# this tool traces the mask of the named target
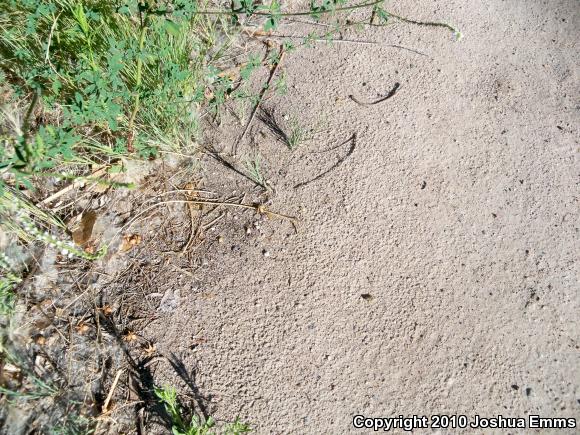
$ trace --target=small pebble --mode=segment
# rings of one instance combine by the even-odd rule
[[[268,257],[270,256],[270,252],[269,251],[264,249],[262,252],[262,253],[264,257]]]

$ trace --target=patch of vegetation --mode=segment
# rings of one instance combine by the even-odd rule
[[[183,8],[171,12],[165,7],[154,7],[153,2],[128,1],[125,5],[98,1],[54,0],[50,1],[12,1],[4,8],[0,22],[0,42],[1,66],[7,86],[3,88],[4,112],[12,111],[12,134],[4,133],[1,159],[3,172],[10,171],[18,182],[27,182],[27,177],[42,174],[66,178],[83,174],[76,166],[107,163],[120,156],[133,155],[144,157],[155,156],[160,145],[167,143],[178,145],[188,142],[198,129],[195,106],[203,101],[205,88],[211,78],[210,65],[228,45],[229,40],[218,41],[217,29],[227,29],[220,23],[224,18],[211,19],[206,16],[186,13],[196,7],[197,2],[184,2]],[[27,107],[23,118],[17,112],[24,103]]]
[[[266,188],[266,180],[262,171],[261,158],[260,154],[256,153],[254,155],[246,160],[246,167],[248,174],[249,178],[253,181],[258,185]]]
[[[11,260],[4,252],[0,252],[0,270],[3,274],[0,278],[0,315],[8,315],[12,311],[14,303],[14,294],[12,290],[15,285],[21,282],[21,279],[12,271]]]
[[[175,435],[211,435],[216,433],[215,431],[216,422],[211,416],[204,421],[198,416],[193,414],[189,420],[184,416],[181,406],[179,405],[176,389],[170,386],[166,386],[161,388],[155,388],[155,394],[164,406],[172,421],[172,433]],[[250,427],[237,419],[232,423],[228,423],[218,432],[225,435],[237,435],[251,432]]]
[[[222,85],[215,77],[215,64],[233,41],[227,16],[198,15],[193,12],[209,3],[186,0],[167,5],[151,1],[105,2],[93,0],[8,0],[0,6],[0,212],[2,227],[26,242],[36,241],[56,246],[67,255],[90,259],[94,257],[66,240],[65,227],[55,217],[32,206],[29,197],[37,186],[52,182],[93,181],[91,175],[96,168],[104,168],[111,173],[122,169],[122,159],[151,158],[167,147],[184,148],[195,139],[199,131],[198,108],[206,99],[206,88],[218,88]],[[18,281],[11,272],[2,267],[7,274],[0,281],[0,297],[8,302],[10,290]]]
[[[43,428],[43,433],[54,434],[75,434],[84,435],[92,433],[95,423],[93,419],[85,414],[90,411],[90,405],[86,406],[82,398],[65,388],[62,384],[62,380],[54,373],[46,373],[42,371],[38,364],[33,363],[28,355],[22,350],[17,351],[5,343],[5,336],[0,343],[0,397],[3,405],[0,409],[0,422],[5,423],[10,419],[10,409],[28,409],[35,406],[35,401],[44,400],[51,404],[50,408],[52,412],[48,413],[37,412],[35,421],[20,421],[16,422],[22,427],[39,426]],[[14,414],[11,419],[19,419],[18,414]],[[10,426],[3,429],[9,430]]]
[[[310,138],[308,131],[303,127],[297,119],[293,118],[290,122],[290,128],[289,132],[287,136],[287,145],[290,150],[294,150],[302,143]]]
[[[58,395],[58,389],[49,385],[46,381],[25,366],[22,362],[15,359],[14,356],[4,351],[2,356],[6,361],[3,368],[6,369],[6,363],[8,363],[8,369],[20,375],[13,377],[20,380],[20,385],[9,386],[7,387],[0,386],[0,392],[10,400],[26,400],[35,399],[43,397],[54,396]],[[25,388],[18,388],[25,384]]]

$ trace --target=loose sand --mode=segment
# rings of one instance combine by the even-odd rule
[[[266,107],[322,131],[291,153],[267,131],[256,139],[267,177],[276,188],[271,208],[300,216],[298,235],[287,221],[250,219],[248,214],[221,224],[195,284],[181,289],[182,304],[144,331],[162,352],[175,354],[192,373],[209,412],[219,419],[242,418],[260,433],[333,434],[354,432],[353,415],[376,416],[450,414],[523,417],[536,413],[543,416],[580,417],[578,242],[578,156],[580,4],[576,1],[501,1],[478,2],[422,0],[415,2],[392,2],[394,11],[417,19],[447,21],[460,27],[464,38],[457,42],[443,29],[398,24],[388,28],[345,33],[344,37],[380,42],[376,45],[347,43],[323,44],[291,53],[284,61],[290,92],[265,102]],[[204,167],[210,181],[217,173],[224,189],[251,185],[209,160]],[[332,166],[347,154],[352,143],[327,151],[356,133],[355,152],[320,180],[294,188]],[[370,102],[388,93],[397,81],[402,85],[393,98],[372,106],[360,106],[347,96]],[[162,362],[155,368],[156,379],[177,382],[168,364]],[[297,22],[284,27],[284,33],[299,34],[308,30]],[[421,51],[423,55],[388,45],[399,45]]]

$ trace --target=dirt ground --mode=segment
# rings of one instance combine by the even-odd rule
[[[72,288],[64,302],[45,294],[30,299],[51,298],[56,320],[93,310],[95,323],[83,324],[92,314],[64,324],[76,349],[97,341],[99,349],[77,359],[60,354],[71,382],[90,392],[101,391],[97,401],[102,406],[116,372],[120,379],[111,404],[121,410],[153,402],[152,385],[175,384],[184,403],[221,421],[245,421],[259,434],[366,433],[352,427],[353,416],[429,415],[580,417],[578,242],[578,154],[580,6],[576,0],[476,2],[424,0],[392,4],[391,11],[416,19],[454,23],[464,35],[456,42],[446,29],[403,24],[343,31],[344,41],[298,49],[283,58],[289,93],[270,97],[262,105],[286,131],[297,122],[309,137],[292,151],[257,117],[232,162],[243,169],[245,160],[259,152],[268,192],[207,155],[174,165],[156,166],[140,190],[97,200],[110,210],[98,218],[96,230],[107,240],[122,234],[132,246],[97,263],[69,266],[77,276],[52,287]],[[141,433],[167,433],[167,425],[153,407],[101,425],[114,433],[140,424]],[[227,205],[200,208],[165,201],[192,199],[183,189],[203,189],[202,198],[265,205],[269,210],[297,218],[296,226],[288,219]],[[204,142],[226,156],[244,126],[229,112],[220,127],[209,129]],[[299,21],[283,24],[280,34],[301,36],[326,29]],[[94,371],[94,385],[86,384],[82,369]],[[388,100],[366,105],[389,94],[399,84]]]
[[[262,154],[265,176],[274,187],[271,209],[300,217],[298,234],[286,220],[263,221],[246,214],[222,222],[193,281],[185,275],[178,306],[142,331],[162,352],[174,354],[195,377],[195,386],[211,415],[231,420],[238,416],[261,433],[351,433],[353,415],[375,416],[450,414],[523,417],[533,414],[549,417],[580,417],[578,253],[578,116],[580,9],[577,1],[505,1],[473,2],[425,0],[392,6],[400,14],[426,20],[444,20],[460,27],[464,38],[454,43],[445,30],[399,24],[388,28],[345,33],[343,37],[378,42],[374,44],[339,43],[298,50],[284,60],[290,92],[264,104],[285,120],[294,117],[319,133],[291,153],[262,126],[254,132],[254,147]],[[252,186],[208,159],[203,166],[207,179],[220,179],[214,190]],[[157,379],[178,382],[166,361],[155,367]],[[390,100],[364,107],[348,97],[369,102],[387,94],[399,82],[399,90]],[[285,34],[301,34],[305,27],[298,22],[284,27]],[[342,164],[318,180],[303,184],[343,159]],[[219,132],[222,144],[229,144],[236,133]],[[410,47],[421,54],[390,46]]]

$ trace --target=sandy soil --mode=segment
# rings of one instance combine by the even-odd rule
[[[402,25],[343,36],[379,42],[375,45],[339,43],[298,50],[284,61],[291,92],[265,103],[281,117],[297,117],[303,125],[319,129],[317,136],[290,153],[262,124],[252,133],[263,160],[265,174],[275,189],[271,209],[300,216],[298,235],[287,221],[256,219],[245,213],[223,222],[197,275],[199,279],[181,288],[182,304],[143,330],[161,352],[174,353],[191,373],[207,410],[219,419],[242,418],[260,433],[351,433],[353,415],[375,416],[453,414],[524,417],[535,412],[543,416],[580,417],[578,250],[578,152],[580,8],[577,1],[502,1],[476,2],[423,0],[392,5],[398,13],[420,19],[448,21],[462,28],[463,40],[454,43],[446,30]],[[214,189],[248,189],[250,184],[208,160],[204,166],[208,180],[220,178]],[[353,142],[332,149],[356,133],[354,152],[322,179],[299,187],[346,156]],[[386,94],[397,81],[402,85],[393,98],[372,106],[361,106],[347,97],[370,101]],[[179,383],[166,361],[155,366],[156,380]],[[304,34],[300,23],[285,26],[284,33]],[[388,46],[399,45],[422,51],[424,55]],[[238,131],[222,135],[228,145]]]

